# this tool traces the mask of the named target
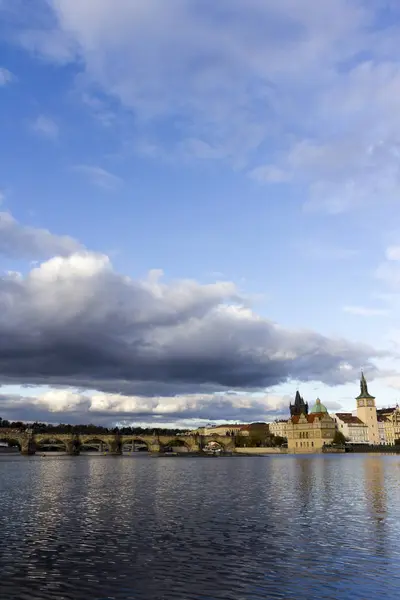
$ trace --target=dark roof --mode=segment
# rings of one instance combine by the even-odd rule
[[[397,409],[394,407],[389,408],[377,409],[377,415],[388,415],[393,413]]]
[[[336,417],[338,418],[342,421],[348,424],[352,424],[361,425],[359,424],[366,426],[364,422],[359,419],[358,417],[354,416],[350,413],[336,413]]]
[[[239,423],[234,424],[230,423],[232,424],[226,424],[214,425],[210,427],[206,427],[207,429],[218,428],[233,428],[242,427],[240,428],[248,427],[248,424],[237,424]]]

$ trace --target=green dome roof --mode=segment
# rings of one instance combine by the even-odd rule
[[[322,404],[319,398],[318,397],[315,404],[312,408],[310,412],[311,414],[320,413],[328,413],[328,411],[326,407]]]

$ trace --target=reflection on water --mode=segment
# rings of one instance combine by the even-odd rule
[[[22,457],[6,454],[0,457],[0,597],[9,600],[220,600],[297,599],[340,600],[399,599],[400,581],[400,458],[395,456],[293,456],[226,458],[211,459],[91,456]]]

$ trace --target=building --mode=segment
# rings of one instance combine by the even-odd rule
[[[367,444],[369,440],[368,427],[356,416],[354,416],[350,413],[337,413],[332,417],[335,421],[338,432],[339,430],[345,436],[346,440],[354,444]]]
[[[225,436],[227,435],[232,436],[239,435],[249,436],[249,424],[223,424],[207,427],[198,428],[197,433],[207,436],[210,435],[220,435]]]
[[[395,445],[396,440],[400,440],[400,409],[398,404],[396,407],[385,414],[379,414],[378,417],[383,424],[385,435],[385,440],[386,444],[391,445]]]
[[[395,407],[389,407],[385,408],[377,409],[377,413],[378,417],[383,417],[385,418],[390,416],[398,409],[398,405]]]
[[[375,404],[375,397],[369,394],[366,380],[363,373],[361,373],[360,386],[360,394],[356,397],[357,405],[357,416],[368,428],[368,443],[374,445],[378,445],[381,443],[381,439],[379,430],[377,410]]]
[[[269,424],[269,430],[271,434],[278,437],[287,438],[287,420],[277,420]]]
[[[305,403],[298,390],[296,392],[294,405],[290,404],[290,415],[293,416],[299,416],[302,414],[308,415],[308,403]]]
[[[377,416],[378,422],[379,443],[380,445],[384,445],[387,443],[386,438],[387,440],[386,419],[378,414]]]
[[[309,414],[305,413],[291,416],[287,423],[287,430],[288,448],[289,452],[300,453],[309,453],[322,452],[323,447],[327,444],[331,444],[335,436],[336,426],[334,419],[330,417],[326,408],[319,399],[317,399]]]

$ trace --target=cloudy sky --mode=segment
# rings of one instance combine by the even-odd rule
[[[400,333],[400,108],[400,4],[389,0],[145,0],[0,0],[0,374],[0,417],[77,422],[198,425],[206,422],[268,420],[287,414],[287,405],[298,387],[310,403],[319,395],[330,409],[354,409],[361,366],[365,371],[379,407],[394,404],[400,395],[399,355]]]

